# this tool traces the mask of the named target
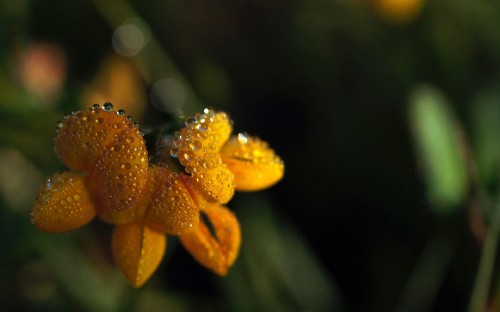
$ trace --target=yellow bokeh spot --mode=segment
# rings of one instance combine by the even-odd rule
[[[374,6],[376,11],[381,17],[390,22],[398,24],[401,24],[409,22],[415,19],[419,14],[426,0],[375,0]]]

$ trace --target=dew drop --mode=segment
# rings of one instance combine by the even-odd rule
[[[95,109],[95,110],[100,108],[100,105],[98,104],[93,104],[92,108]]]
[[[197,131],[203,132],[207,131],[207,124],[205,123],[200,123],[197,128],[199,130]]]
[[[124,116],[125,114],[125,110],[121,109],[117,111],[116,114],[120,116]]]
[[[178,150],[177,148],[173,148],[171,149],[170,150],[170,155],[173,157],[177,157]]]
[[[185,119],[185,126],[187,127],[193,125],[196,121],[196,119],[192,117],[189,117]]]
[[[123,163],[120,167],[121,169],[130,170],[131,168],[131,164],[127,162],[128,163]]]
[[[208,137],[208,136],[207,132],[198,132],[197,135],[198,138],[202,140],[206,140]]]
[[[206,169],[214,169],[216,168],[218,164],[214,161],[210,159],[208,160],[207,161],[207,166],[208,168]]]
[[[194,156],[193,152],[189,151],[187,151],[183,153],[182,157],[187,161],[189,161],[193,159],[194,157]]]
[[[202,148],[202,143],[200,141],[196,140],[192,141],[189,145],[190,148],[195,152],[196,152]]]
[[[239,133],[237,137],[238,142],[241,144],[246,144],[248,143],[248,139],[247,135],[243,133]]]
[[[105,104],[104,102],[103,108],[104,110],[109,112],[112,111],[113,111],[113,107],[112,103],[108,102],[106,102]]]
[[[69,113],[65,113],[63,116],[64,119],[66,119],[70,117],[70,114]]]

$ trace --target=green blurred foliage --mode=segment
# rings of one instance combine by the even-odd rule
[[[450,108],[443,95],[430,87],[420,87],[411,95],[409,110],[411,124],[417,147],[424,164],[425,178],[428,183],[427,187],[429,194],[429,199],[432,203],[431,207],[435,208],[437,213],[450,213],[462,204],[466,196],[467,186],[466,165],[464,147],[461,143],[460,130],[454,113]]]
[[[223,311],[393,311],[457,311],[466,306],[472,289],[485,227],[498,193],[499,173],[500,95],[498,91],[500,59],[500,1],[427,0],[416,18],[397,25],[384,19],[374,8],[376,1],[180,1],[111,1],[0,0],[0,287],[1,310],[50,311]],[[64,169],[53,150],[54,127],[63,114],[80,108],[80,100],[98,74],[100,64],[113,52],[113,32],[130,18],[139,17],[152,36],[139,54],[131,57],[137,69],[142,92],[151,99],[139,120],[144,128],[176,128],[179,114],[192,114],[206,105],[225,110],[234,118],[236,131],[247,131],[269,141],[286,163],[285,179],[276,186],[259,194],[238,194],[229,206],[238,214],[243,231],[242,254],[226,278],[219,278],[197,265],[171,237],[165,261],[151,281],[138,291],[129,287],[114,265],[109,248],[111,227],[96,220],[86,228],[62,235],[39,234],[29,222],[29,209],[44,178]],[[477,219],[471,219],[474,203],[487,203]]]

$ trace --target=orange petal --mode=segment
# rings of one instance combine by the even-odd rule
[[[234,214],[226,208],[217,204],[213,204],[206,207],[204,211],[215,231],[215,238],[212,234],[207,226],[201,221],[196,229],[180,236],[180,240],[183,245],[199,263],[222,276],[226,275],[229,268],[235,261],[239,252],[241,237],[240,226]]]
[[[205,207],[208,201],[207,202],[207,197],[202,193],[193,177],[183,174],[179,174],[179,180],[184,184],[190,195],[193,200],[197,206],[199,210],[203,210]]]
[[[73,172],[65,172],[63,173],[57,173],[51,178],[49,178],[38,194],[33,208],[31,211],[31,220],[38,229],[45,232],[62,232],[72,230],[82,226],[92,220],[95,215],[95,210],[85,185],[83,176]]]
[[[174,146],[180,149],[184,148],[191,151],[196,154],[210,152],[217,152],[228,139],[232,131],[232,120],[223,112],[219,112],[209,109],[204,109],[203,114],[196,114],[195,116],[186,118],[185,122],[185,126],[180,132],[176,133],[176,141],[174,142]]]
[[[151,276],[160,264],[166,249],[166,235],[155,231],[146,226],[141,222],[135,222],[122,225],[115,226],[112,236],[112,251],[116,263],[133,287],[137,288],[143,285]]]
[[[192,177],[204,195],[214,201],[224,204],[230,201],[234,194],[235,188],[234,175],[224,163],[221,163],[217,168],[196,172],[192,174]]]
[[[88,188],[92,190],[93,198],[96,205],[97,214],[100,219],[111,224],[123,224],[143,219],[148,205],[154,190],[149,187],[155,182],[149,180],[154,178],[153,176],[147,177],[142,189],[135,188],[126,199],[121,199],[117,196],[125,196],[125,194],[117,192],[108,197],[107,201],[103,201],[104,196],[102,187],[104,183],[110,183],[107,187],[107,193],[111,189],[117,186],[101,176],[110,176],[113,172],[106,172],[103,170],[100,177],[93,176],[89,176],[86,180]],[[123,178],[123,180],[138,179],[142,182],[144,178],[141,173],[140,175],[134,176],[128,175],[127,178]],[[118,200],[129,201],[122,205],[114,205],[113,202]],[[125,209],[115,209],[120,207],[129,207]],[[129,182],[134,188],[133,184],[138,182]],[[132,187],[128,187],[129,191]]]
[[[278,182],[283,177],[284,171],[284,166],[283,162],[268,145],[267,142],[263,141],[256,137],[252,137],[241,133],[236,136],[233,136],[222,148],[220,152],[224,162],[234,174],[236,190],[241,191],[254,191],[266,188]]]
[[[115,135],[123,129],[136,129],[133,123],[124,116],[120,110],[116,113],[112,112],[112,105],[108,104],[102,108],[96,104],[93,108],[79,111],[66,115],[64,119],[58,126],[55,142],[56,151],[62,162],[68,167],[74,170],[79,171],[92,172],[97,160],[104,151],[105,147],[109,145],[115,139]]]
[[[144,140],[137,129],[135,127],[125,129],[116,134],[113,141],[106,147],[103,153],[96,163],[96,167],[91,177],[95,180],[103,208],[120,211],[128,210],[137,208],[139,202],[142,198],[142,194],[148,177],[148,158]]]
[[[199,209],[182,181],[176,174],[165,168],[156,166],[149,169],[156,178],[154,180],[156,185],[148,185],[156,190],[152,196],[147,210],[146,219],[150,222],[151,226],[160,231],[175,235],[181,234],[191,230],[198,225],[199,219]]]
[[[187,118],[185,123],[186,127],[176,134],[171,154],[176,156],[184,167],[186,172],[190,174],[197,183],[204,194],[213,200],[223,203],[227,203],[232,197],[234,193],[234,188],[233,175],[223,163],[221,157],[218,152],[220,148],[229,137],[232,130],[231,122],[225,113],[205,109],[203,114],[198,114],[193,117]]]

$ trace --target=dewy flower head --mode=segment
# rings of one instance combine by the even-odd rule
[[[232,130],[232,122],[224,112],[216,112],[206,108],[203,113],[186,119],[185,126],[181,131],[177,132],[174,146],[171,150],[171,155],[178,158],[181,163],[196,182],[201,190],[209,199],[226,204],[233,196],[234,190],[243,191],[253,191],[267,188],[281,179],[284,172],[284,165],[282,161],[266,143],[258,138],[243,133],[230,137]]]
[[[150,164],[144,140],[137,124],[121,110],[114,112],[112,104],[106,103],[102,107],[96,104],[92,108],[68,114],[58,126],[56,137],[56,151],[62,162],[73,171],[56,174],[42,187],[31,212],[31,221],[43,232],[62,232],[72,230],[84,225],[96,216],[108,223],[116,225],[112,237],[112,250],[117,264],[134,287],[138,287],[145,283],[154,272],[162,259],[166,248],[166,234],[179,235],[182,243],[198,262],[223,276],[237,258],[241,240],[239,223],[233,213],[222,205],[231,199],[235,189],[252,190],[264,188],[278,181],[283,173],[283,163],[267,145],[258,139],[248,138],[247,142],[228,140],[232,129],[230,121],[224,113],[216,113],[209,110],[186,121],[186,126],[177,134],[172,153],[178,156],[187,174],[174,172],[166,167]],[[209,226],[199,220],[201,212],[208,218]]]

